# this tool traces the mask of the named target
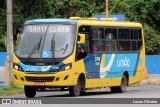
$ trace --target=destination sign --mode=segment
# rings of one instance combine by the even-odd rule
[[[66,32],[64,33],[69,32],[71,32],[71,26],[67,25],[57,25],[49,26],[49,27],[46,25],[28,25],[27,28],[27,32],[34,33],[43,33],[47,31],[47,33],[57,33],[60,32],[58,33],[62,32]]]

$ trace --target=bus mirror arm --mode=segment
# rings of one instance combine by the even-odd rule
[[[85,44],[85,34],[78,34],[78,38],[79,38],[77,41],[77,43],[81,44]]]

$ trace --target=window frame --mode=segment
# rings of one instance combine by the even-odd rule
[[[108,54],[113,53],[111,54],[115,53],[117,54],[119,53],[136,53],[141,51],[143,47],[143,37],[142,28],[140,27],[133,27],[123,26],[125,27],[121,26],[97,26],[93,25],[95,26],[91,25],[81,25],[84,26],[90,26],[90,33],[86,33],[84,34],[89,34],[89,45],[90,53],[95,53],[106,54],[106,53]],[[91,47],[92,41],[104,41],[104,53],[103,51],[99,51],[93,52],[92,51]],[[116,38],[118,39],[106,40],[106,29],[116,29]],[[93,33],[94,30],[92,29],[95,28],[95,27],[99,29],[103,28],[101,29],[103,29],[102,38],[104,39],[94,39],[91,37]],[[106,43],[108,43],[109,42],[116,42],[116,45],[117,51],[109,52],[105,51],[107,50],[106,47]],[[129,30],[129,38],[127,39],[119,39],[118,32],[119,29],[123,29],[123,34],[127,28],[128,32]],[[125,50],[122,52],[121,52],[118,50],[118,46],[120,41],[123,41],[124,42]],[[138,39],[132,39],[131,36],[131,32],[132,34],[131,30],[137,30],[138,34]],[[126,47],[125,43],[126,41],[130,41],[130,51],[126,51]],[[133,50],[132,43],[133,41],[137,41],[136,42],[137,49],[135,50]],[[141,43],[141,47],[139,48],[138,42],[140,41]],[[78,29],[78,33],[80,33],[79,31]],[[81,27],[80,25],[79,27]],[[142,38],[139,38],[140,37]]]

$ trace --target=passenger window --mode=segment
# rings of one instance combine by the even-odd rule
[[[117,39],[116,29],[114,28],[106,28],[105,31],[105,40],[108,40]]]
[[[108,53],[112,52],[116,52],[117,50],[117,43],[114,41],[110,42],[106,42],[105,46],[106,50],[106,52],[110,52]]]
[[[92,39],[104,39],[104,32],[103,28],[93,27],[92,31],[93,31],[92,35]]]
[[[130,41],[125,41],[125,51],[131,51],[131,45]]]
[[[131,32],[131,39],[137,40],[139,35],[138,34],[138,30],[136,29],[132,29]]]
[[[118,38],[120,39],[124,39],[125,37],[124,36],[123,29],[118,29]]]
[[[137,51],[137,42],[136,41],[132,41],[132,51]]]
[[[91,48],[92,52],[104,52],[105,51],[105,47],[104,34],[104,28],[94,27],[92,28],[92,32],[91,39],[92,37],[91,42]]]
[[[102,40],[92,40],[92,52],[104,52],[105,50],[105,42]]]
[[[120,28],[119,30],[118,28],[118,38],[121,39],[128,39],[129,41],[130,38],[129,29],[123,28],[125,29]]]
[[[124,52],[125,50],[125,42],[123,41],[119,41],[118,46],[118,51],[120,52]]]
[[[141,40],[142,40],[141,30],[138,30],[138,39]]]
[[[131,29],[131,35],[132,47],[132,51],[140,51],[140,50],[142,46],[142,39],[141,30],[139,29]]]
[[[138,41],[138,50],[140,50],[142,46],[142,41]]]
[[[129,29],[124,29],[124,38],[127,40],[131,39],[130,38]]]
[[[86,33],[85,38],[84,50],[88,53],[90,52],[89,41],[89,35],[87,34]]]
[[[111,53],[114,52],[122,52],[139,51],[141,49],[142,45],[142,38],[141,29],[139,28],[126,28],[128,27],[121,28],[123,27],[119,28],[107,27],[102,28],[98,27],[93,27],[92,30],[91,40],[91,44],[90,44],[92,52],[107,52]]]

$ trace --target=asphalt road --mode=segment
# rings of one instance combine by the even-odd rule
[[[80,98],[160,98],[160,85],[151,85],[149,86],[142,86],[132,87],[128,87],[126,92],[122,93],[111,93],[110,89],[108,88],[101,89],[87,90],[85,95],[77,97]],[[36,97],[37,98],[53,98],[57,97],[62,98],[72,98],[69,94],[69,92],[67,91],[62,92],[58,91],[53,91],[55,92],[37,92]],[[0,98],[26,98],[24,94],[23,95],[19,95],[9,96],[6,97],[6,96]]]

